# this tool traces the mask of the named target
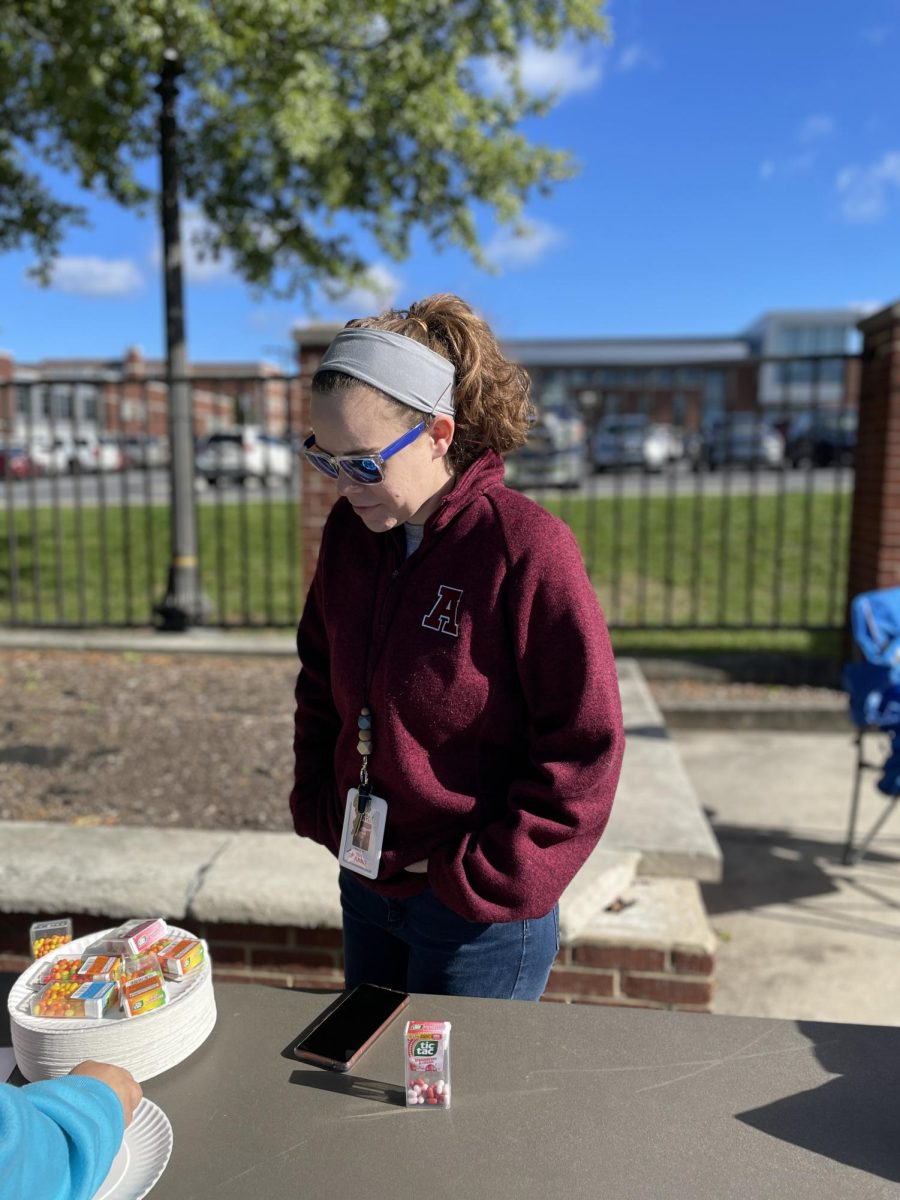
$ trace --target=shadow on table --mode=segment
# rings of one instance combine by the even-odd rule
[[[371,1079],[348,1072],[337,1072],[305,1063],[302,1068],[293,1072],[289,1079],[292,1084],[316,1090],[331,1092],[396,1106],[405,1106],[405,1089],[399,1085]],[[306,1028],[299,1032],[281,1052],[281,1057],[297,1064],[298,1060],[293,1052],[294,1045],[305,1037],[335,1008],[342,998],[342,994],[338,994],[328,1006]]]
[[[291,1083],[302,1087],[346,1095],[359,1099],[380,1102],[388,1105],[405,1107],[405,1089],[399,1085],[357,1076],[350,1073],[337,1073],[312,1067],[307,1070],[296,1070],[290,1077]]]
[[[737,1115],[739,1121],[778,1139],[893,1182],[900,1182],[900,1080],[896,1069],[900,1059],[900,1028],[883,1028],[798,1022],[796,1027],[811,1040],[816,1057],[825,1070],[837,1076],[817,1087]]]
[[[715,815],[708,813],[723,854],[723,877],[720,883],[702,885],[704,903],[708,913],[712,915],[752,909],[773,904],[787,904],[837,892],[841,883],[856,880],[859,868],[841,868],[843,845],[837,842],[797,836],[784,829],[727,825],[715,822]],[[867,857],[867,865],[900,864],[900,856],[873,851]]]

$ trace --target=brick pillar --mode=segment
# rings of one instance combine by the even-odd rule
[[[848,579],[848,600],[863,591],[900,585],[900,304],[900,300],[858,324],[864,339],[860,373],[859,426],[856,456]]]
[[[14,365],[12,356],[9,352],[0,350],[0,441],[12,437],[15,424],[15,410]]]
[[[300,523],[302,576],[301,583],[304,595],[311,584],[317,562],[322,530],[329,513],[337,497],[334,482],[319,472],[301,463],[300,472],[301,519]],[[339,329],[338,325],[296,327],[294,333],[297,344],[297,356],[299,377],[299,419],[295,429],[304,438],[311,429],[310,410],[312,376],[330,342]]]

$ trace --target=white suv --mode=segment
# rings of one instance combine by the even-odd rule
[[[123,466],[123,457],[116,438],[110,435],[99,436],[94,433],[80,433],[76,438],[69,435],[57,438],[53,444],[53,453],[64,455],[68,463],[68,469],[74,473],[86,473],[119,471]]]
[[[287,443],[253,426],[246,427],[217,432],[207,437],[198,448],[195,459],[196,473],[212,487],[223,481],[232,480],[242,484],[249,480],[268,485],[292,478],[293,454]]]

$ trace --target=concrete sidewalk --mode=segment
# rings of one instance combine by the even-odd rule
[[[724,855],[724,880],[702,885],[709,920],[718,936],[716,1012],[798,1019],[900,1025],[900,811],[894,813],[864,861],[850,868],[841,864],[856,750],[849,733],[695,732],[677,731],[674,736],[691,780],[712,822]],[[859,830],[867,830],[883,805],[870,782],[864,791]]]

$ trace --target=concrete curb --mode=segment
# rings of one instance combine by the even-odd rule
[[[131,631],[97,632],[81,630],[20,630],[0,629],[0,650],[57,650],[61,651],[155,654],[187,654],[239,656],[297,656],[295,639],[292,633],[281,635],[262,633],[257,636],[204,629],[190,630],[184,633],[161,633],[150,630],[143,632]]]
[[[852,734],[853,730],[844,704],[839,707],[810,705],[800,706],[762,702],[757,704],[740,701],[717,700],[713,701],[681,702],[660,706],[667,725],[672,730],[746,731],[831,732]]]
[[[84,827],[42,822],[3,822],[4,850],[0,863],[0,912],[88,914],[120,918],[154,914],[183,921],[340,929],[342,921],[335,859],[325,848],[291,833],[206,831],[141,827]],[[560,930],[564,942],[574,942],[588,924],[633,884],[640,860],[640,854],[597,847],[560,900]]]

